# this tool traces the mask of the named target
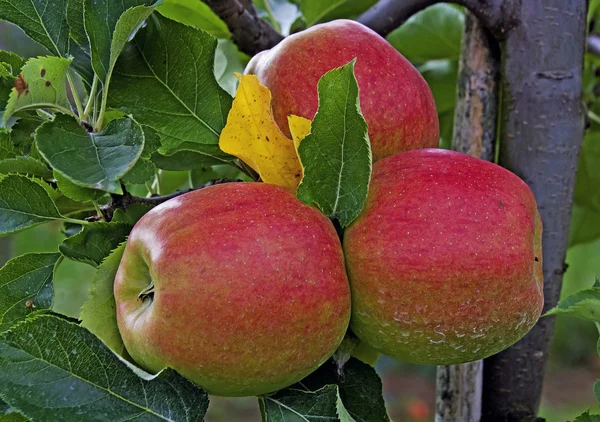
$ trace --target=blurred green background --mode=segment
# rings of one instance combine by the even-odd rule
[[[564,277],[563,297],[581,289],[590,287],[600,272],[600,127],[599,77],[600,58],[587,54],[585,62],[584,92],[590,123],[580,158],[570,243],[566,259],[569,268]],[[463,9],[441,3],[416,15],[388,36],[388,40],[420,70],[432,89],[438,110],[441,129],[441,147],[451,148],[460,44],[464,20]],[[600,375],[600,361],[596,352],[597,331],[591,323],[564,317],[557,320],[544,389],[541,416],[552,422],[562,422],[573,419],[587,408],[599,410],[591,387]],[[384,357],[379,360],[376,368],[384,383],[384,393],[389,413],[394,421],[432,421],[434,412],[435,367],[406,364]],[[372,0],[352,0],[331,2],[268,0],[254,0],[261,14],[284,33],[300,29],[308,25],[341,17],[355,17],[376,2]],[[214,69],[220,82],[231,94],[236,89],[232,71],[242,71],[247,60],[228,39],[226,27],[198,0],[189,0],[193,12],[188,16],[221,39]],[[88,286],[95,270],[91,266],[64,260],[55,277],[55,310],[77,318],[81,306],[87,297]],[[60,223],[50,223],[0,240],[0,263],[24,253],[57,251],[59,243],[64,239]],[[207,420],[214,422],[260,421],[256,399],[229,399],[213,398]],[[28,57],[47,54],[44,49],[31,41],[17,28],[0,21],[0,48]],[[189,186],[188,172],[163,172],[160,178],[163,192],[185,189]],[[600,32],[596,24],[600,1],[591,1],[588,22],[590,33]]]

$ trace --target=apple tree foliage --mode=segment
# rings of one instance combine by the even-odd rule
[[[245,162],[219,148],[220,136],[230,117],[237,82],[233,71],[241,71],[247,59],[234,48],[227,27],[201,2],[130,0],[32,0],[18,3],[0,0],[0,17],[19,26],[30,38],[47,49],[47,55],[26,59],[9,52],[0,51],[0,235],[8,235],[53,221],[62,223],[65,239],[55,253],[31,253],[11,259],[0,271],[0,420],[156,420],[203,421],[209,403],[208,393],[167,367],[155,376],[137,368],[125,351],[117,328],[113,283],[127,237],[136,221],[162,198],[175,192],[162,190],[159,177],[164,170],[190,171],[190,189],[227,175],[247,181],[264,175],[250,155]],[[320,104],[317,117],[298,151],[292,149],[293,159],[302,163],[299,199],[316,206],[342,226],[349,224],[365,203],[371,169],[371,156],[366,124],[360,111],[353,61],[325,75],[319,87]],[[356,342],[349,338],[334,358],[297,385],[258,398],[264,421],[314,420],[387,421],[380,380],[372,367],[349,355]],[[55,271],[67,259],[95,267],[88,298],[77,321],[53,311]],[[324,15],[315,4],[301,8],[310,23]],[[328,172],[317,171],[324,161],[334,164]],[[314,145],[326,146],[326,155]]]
[[[262,172],[221,149],[218,142],[230,116],[238,83],[234,72],[242,72],[248,58],[233,45],[228,27],[201,1],[167,0],[32,0],[22,1],[0,0],[0,18],[12,22],[48,51],[42,56],[28,59],[0,50],[0,237],[53,221],[62,222],[65,239],[55,253],[31,253],[11,259],[0,271],[0,422],[33,420],[203,420],[210,400],[205,392],[169,368],[156,375],[148,374],[129,361],[117,329],[112,285],[128,233],[138,219],[154,205],[149,196],[173,194],[161,180],[163,171],[189,171],[191,189],[223,177],[250,180]],[[298,151],[304,177],[297,193],[301,200],[315,205],[343,226],[349,223],[363,206],[372,164],[360,107],[350,107],[346,119],[339,119],[337,97],[358,103],[352,62],[325,76],[341,82],[319,86],[319,113]],[[350,337],[334,358],[296,385],[258,399],[264,421],[337,421],[378,422],[387,420],[380,379],[371,367],[348,355],[353,343]],[[439,115],[442,147],[451,147],[461,37],[464,18],[462,8],[440,3],[414,16],[388,36],[388,41],[417,66],[432,89]],[[600,181],[597,169],[600,163],[600,59],[590,54],[586,55],[584,90],[590,125],[580,154],[570,244],[583,245],[600,239]],[[337,18],[354,18],[374,4],[376,0],[253,0],[261,16],[283,33]],[[53,311],[55,271],[67,259],[95,267],[88,298],[77,321]],[[550,314],[571,314],[591,321],[600,327],[599,284],[562,301]],[[590,1],[590,23],[600,16],[600,1]],[[337,162],[330,172],[316,172],[324,158]],[[340,145],[331,133],[346,133],[348,142]],[[327,147],[327,157],[310,146],[316,142]],[[577,421],[598,420],[584,413]],[[342,159],[359,151],[351,162]],[[347,127],[336,122],[353,121]],[[600,400],[600,386],[594,389]]]

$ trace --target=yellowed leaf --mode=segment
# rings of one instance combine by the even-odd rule
[[[290,115],[288,118],[288,122],[290,130],[296,150],[297,150],[303,138],[310,134],[312,121],[303,117],[294,115]]]
[[[236,73],[236,77],[241,81],[227,119],[227,123],[221,133],[219,145],[222,150],[239,158],[256,171],[264,182],[279,185],[295,192],[302,176],[302,170],[293,142],[282,133],[273,119],[271,108],[271,94],[268,88],[261,85],[255,75],[241,75]]]

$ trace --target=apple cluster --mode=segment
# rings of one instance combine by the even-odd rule
[[[515,343],[531,329],[539,317],[543,303],[541,223],[533,194],[520,178],[497,165],[459,153],[436,149],[439,133],[435,106],[430,90],[418,71],[380,36],[353,21],[338,21],[314,27],[289,37],[274,48],[253,58],[248,67],[273,94],[273,114],[285,132],[289,114],[313,118],[318,105],[317,82],[324,73],[357,57],[355,73],[360,89],[360,105],[368,125],[374,163],[367,201],[359,217],[339,235],[329,219],[281,187],[263,183],[232,183],[217,185],[179,196],[150,210],[132,230],[115,281],[118,325],[128,353],[140,365],[153,373],[169,366],[213,394],[231,396],[259,395],[275,391],[301,380],[330,358],[350,329],[368,348],[411,363],[454,364],[485,358]]]

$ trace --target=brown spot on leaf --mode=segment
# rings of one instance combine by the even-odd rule
[[[25,302],[27,303],[25,304],[27,308],[35,308],[35,305],[33,301],[29,300]]]
[[[50,87],[51,86],[51,82],[50,81],[46,81],[45,85],[46,87]]]
[[[45,77],[46,71],[45,69],[41,69],[40,74],[40,75],[43,79],[44,75]]]
[[[19,97],[23,92],[27,93],[28,91],[28,86],[22,73],[17,78],[14,85]]]

